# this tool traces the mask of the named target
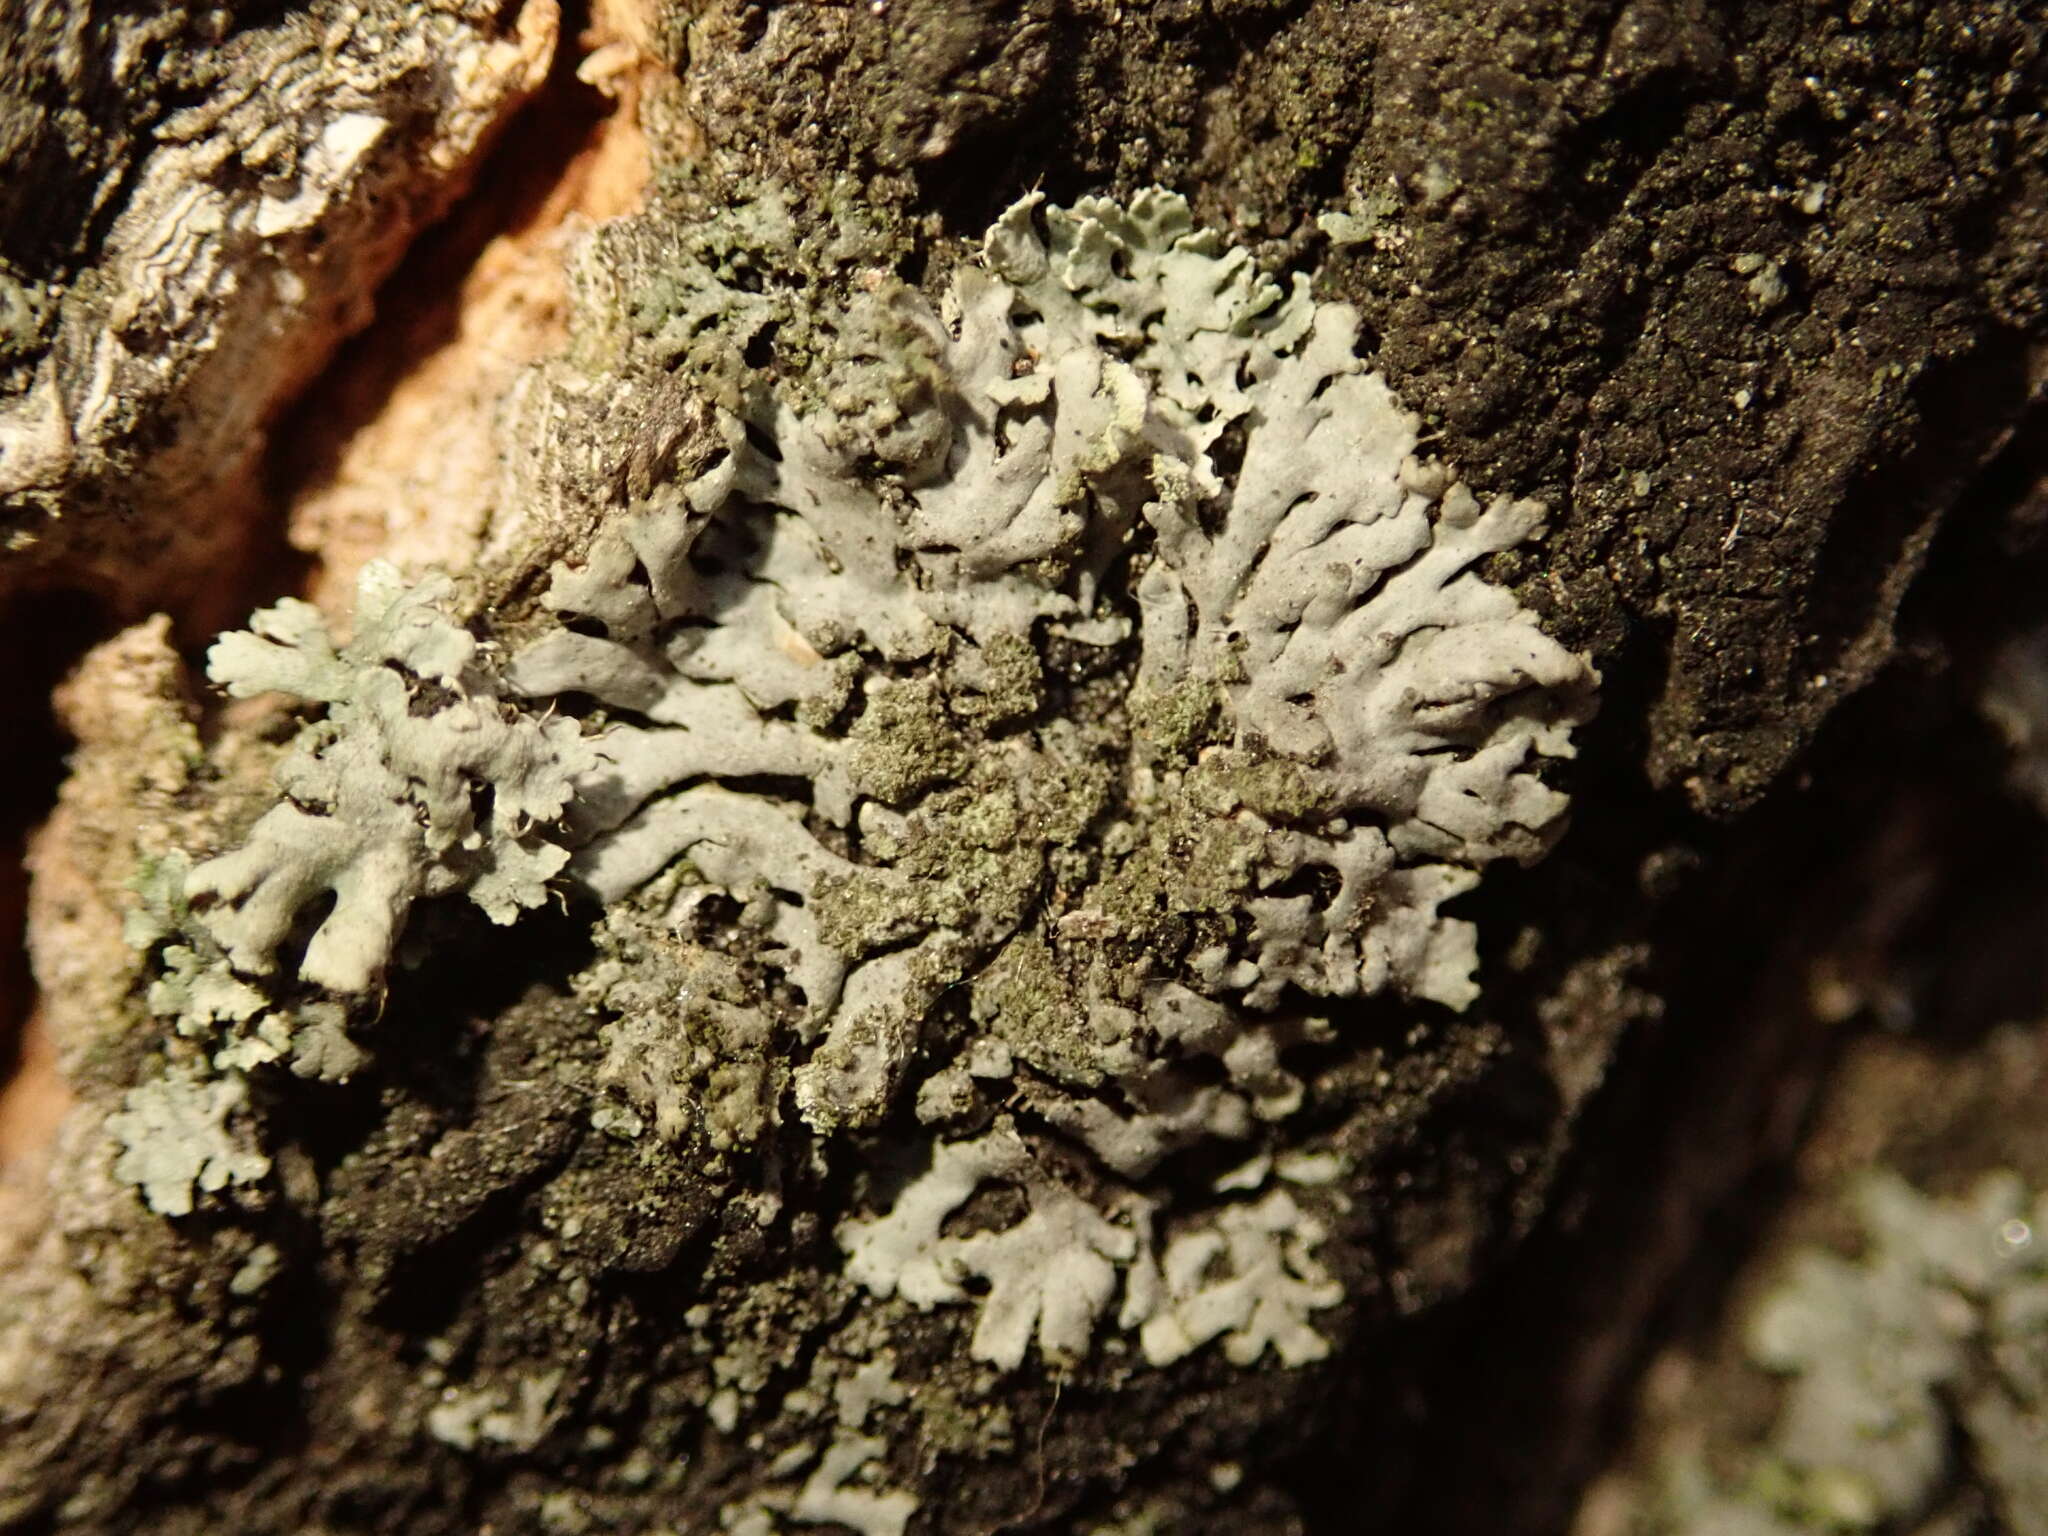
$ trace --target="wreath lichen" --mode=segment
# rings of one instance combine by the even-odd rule
[[[1316,1255],[1331,1197],[1285,1134],[1307,1093],[1290,1049],[1340,1038],[1346,1001],[1385,994],[1460,1010],[1477,995],[1474,928],[1442,909],[1498,859],[1535,860],[1562,830],[1567,798],[1542,775],[1592,711],[1597,675],[1477,566],[1541,532],[1543,507],[1504,496],[1486,504],[1417,450],[1417,423],[1359,356],[1356,314],[1268,278],[1164,191],[1057,210],[1029,198],[1006,214],[938,301],[881,277],[831,326],[808,378],[721,391],[724,452],[697,478],[640,502],[552,575],[553,622],[500,666],[447,616],[441,588],[405,593],[374,571],[346,649],[290,603],[215,648],[215,673],[237,692],[280,687],[326,706],[246,848],[199,864],[185,884],[213,944],[206,964],[260,980],[308,906],[337,898],[307,947],[300,978],[343,995],[372,985],[414,898],[462,889],[500,920],[536,903],[558,873],[605,903],[597,961],[577,983],[606,1020],[603,1127],[743,1151],[791,1122],[825,1139],[915,1116],[930,1164],[881,1211],[839,1224],[850,1275],[871,1292],[922,1307],[977,1301],[973,1354],[1002,1366],[1081,1356],[1108,1315],[1159,1365],[1220,1338],[1232,1361],[1316,1359],[1326,1347],[1308,1319],[1341,1297]],[[1176,1152],[1237,1143],[1252,1169],[1192,1203],[1155,1174]],[[947,1219],[990,1183],[1023,1192],[1017,1220],[961,1237]]]

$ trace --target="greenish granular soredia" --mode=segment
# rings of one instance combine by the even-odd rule
[[[21,278],[0,265],[0,363],[31,354],[41,346],[55,307],[44,284]]]

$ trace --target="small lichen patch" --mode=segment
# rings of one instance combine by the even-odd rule
[[[186,1216],[194,1210],[197,1195],[261,1180],[270,1170],[270,1160],[235,1134],[229,1120],[247,1101],[246,1082],[238,1074],[206,1079],[182,1071],[149,1080],[126,1093],[122,1109],[107,1118],[107,1131],[122,1149],[113,1167],[116,1178],[139,1187],[150,1209],[167,1216]]]
[[[1129,1316],[1142,1319],[1140,1338],[1146,1357],[1155,1365],[1167,1365],[1220,1336],[1226,1357],[1237,1365],[1250,1365],[1270,1348],[1284,1365],[1297,1366],[1326,1357],[1330,1345],[1309,1323],[1309,1314],[1339,1304],[1343,1291],[1312,1256],[1325,1231],[1283,1190],[1275,1190],[1256,1203],[1225,1205],[1213,1219],[1175,1237],[1163,1251],[1157,1272],[1148,1271],[1134,1284]]]
[[[277,691],[326,708],[277,770],[284,797],[252,827],[245,846],[198,865],[186,879],[186,892],[240,973],[267,976],[300,914],[331,895],[334,905],[313,931],[298,969],[302,979],[341,994],[364,993],[378,980],[414,901],[462,890],[495,921],[504,922],[545,900],[546,882],[567,863],[568,853],[539,834],[569,803],[574,776],[594,765],[573,721],[540,718],[501,706],[471,636],[448,616],[449,583],[438,577],[408,588],[391,568],[373,562],[359,579],[352,640],[337,649],[313,607],[291,598],[254,616],[251,629],[222,636],[209,652],[209,675],[237,698]]]
[[[1007,1369],[1019,1366],[1034,1340],[1051,1360],[1075,1360],[1087,1354],[1095,1323],[1117,1292],[1120,1268],[1137,1253],[1137,1236],[1129,1223],[1113,1221],[1040,1168],[1015,1130],[1004,1124],[977,1141],[939,1144],[931,1167],[881,1219],[851,1222],[840,1230],[851,1277],[880,1296],[897,1295],[921,1308],[967,1300],[975,1281],[986,1295],[970,1349],[974,1356]],[[946,1235],[946,1220],[989,1181],[1010,1181],[1028,1196],[1028,1213],[1014,1226],[962,1236]]]
[[[1759,1444],[1727,1448],[1711,1469],[1694,1448],[1675,1450],[1664,1465],[1661,1496],[1642,1528],[1693,1533],[1739,1529],[1774,1536],[1814,1530],[1922,1529],[1941,1510],[1989,1505],[2005,1528],[2024,1536],[2048,1533],[2048,1464],[2039,1453],[2048,1393],[2048,1196],[2034,1196],[2010,1173],[1985,1176],[1967,1198],[1930,1199],[1887,1171],[1859,1180],[1851,1201],[1863,1251],[1854,1258],[1821,1248],[1799,1249],[1747,1316],[1744,1340],[1750,1363],[1782,1382],[1776,1415]]]

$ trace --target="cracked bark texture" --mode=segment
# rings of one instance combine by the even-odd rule
[[[540,82],[556,39],[554,7],[451,3],[410,7],[136,7],[9,0],[0,35],[0,156],[10,172],[0,198],[0,307],[6,314],[0,472],[8,589],[34,584],[80,586],[127,615],[222,594],[257,547],[263,432],[345,337],[368,321],[372,295],[418,230],[449,206],[493,134]]]
[[[370,552],[465,569],[475,607],[516,620],[550,559],[708,450],[706,404],[600,315],[606,274],[564,275],[578,238],[609,218],[617,284],[654,272],[738,199],[783,188],[800,236],[863,229],[854,259],[794,258],[822,301],[881,269],[929,283],[1016,196],[1175,186],[1211,225],[1360,307],[1379,367],[1478,491],[1547,499],[1553,534],[1492,568],[1608,678],[1572,782],[1576,827],[1548,862],[1485,891],[1486,995],[1469,1014],[1369,1030],[1316,1068],[1313,1095],[1350,1162],[1351,1217],[1324,1250],[1348,1293],[1327,1365],[1242,1371],[1211,1357],[1113,1382],[1030,1371],[991,1387],[961,1360],[958,1321],[936,1313],[895,1351],[921,1402],[882,1435],[888,1485],[919,1495],[911,1530],[1555,1530],[1572,1503],[1660,1287],[1826,1049],[1805,985],[1812,966],[1892,919],[1842,895],[1972,876],[1967,837],[1869,849],[1899,742],[1936,763],[1990,632],[2029,618],[2022,560],[2048,364],[2048,43],[2037,7],[1986,0],[1346,4],[1331,0],[890,0],[889,5],[611,4],[561,19],[550,2],[163,7],[0,1],[0,597],[19,645],[85,661],[59,697],[75,767],[34,843],[29,917],[43,1020],[76,1104],[50,1148],[12,1158],[0,1208],[0,1530],[712,1531],[798,1439],[775,1415],[727,1434],[705,1413],[735,1371],[793,1395],[845,1301],[824,1209],[759,1220],[684,1158],[648,1157],[591,1131],[577,1091],[599,1049],[562,979],[588,956],[567,917],[507,940],[451,918],[393,990],[371,1073],[292,1103],[289,1143],[262,1192],[172,1225],[114,1181],[104,1122],[154,1051],[118,920],[137,857],[198,839],[265,792],[276,719],[202,701],[176,650],[294,582],[334,595]],[[470,1385],[549,1379],[546,1410],[468,1436],[426,1427]],[[1495,1408],[1504,1357],[1529,1413],[1569,1421],[1542,1436]],[[56,662],[16,684],[9,719],[37,720]],[[24,817],[47,810],[46,769],[23,762]],[[1887,692],[1908,624],[1916,685]],[[284,567],[285,525],[316,569]]]

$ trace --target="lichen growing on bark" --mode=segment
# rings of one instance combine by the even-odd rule
[[[208,1078],[176,1073],[141,1084],[127,1094],[123,1109],[108,1118],[107,1131],[124,1148],[114,1167],[115,1176],[138,1186],[151,1209],[165,1215],[182,1216],[193,1212],[196,1192],[212,1192],[261,1179],[269,1170],[271,1161],[228,1130],[229,1116],[246,1102],[246,1084],[238,1074]]]
[[[1965,1198],[1931,1199],[1888,1170],[1860,1180],[1850,1203],[1863,1252],[1855,1258],[1812,1246],[1793,1253],[1777,1281],[1750,1309],[1744,1329],[1749,1364],[1782,1381],[1777,1416],[1758,1445],[1718,1448],[1712,1468],[1694,1448],[1674,1447],[1663,1468],[1664,1486],[1639,1528],[1684,1533],[1736,1532],[1777,1536],[1820,1530],[1926,1529],[1940,1522],[1957,1486],[1975,1484],[2006,1528],[2020,1536],[2048,1533],[2048,1467],[2040,1452],[2041,1423],[2048,1406],[2048,1204],[2011,1173],[1987,1174]]]
[[[1333,1002],[1382,992],[1461,1009],[1477,995],[1474,929],[1440,910],[1496,858],[1535,859],[1560,831],[1566,799],[1537,772],[1590,713],[1595,675],[1473,565],[1538,533],[1543,509],[1504,497],[1486,506],[1416,450],[1416,424],[1357,356],[1353,314],[1271,281],[1164,192],[1062,210],[1021,203],[992,229],[981,261],[960,266],[940,303],[883,278],[837,322],[829,354],[802,389],[753,380],[724,418],[725,454],[689,486],[658,493],[557,571],[546,601],[567,621],[519,650],[507,675],[532,700],[589,699],[601,765],[578,785],[576,878],[615,904],[679,861],[690,873],[655,922],[688,927],[709,892],[741,904],[724,963],[699,952],[680,1013],[643,1014],[613,976],[606,1080],[670,1136],[690,1121],[685,1084],[732,1145],[731,1087],[757,1104],[766,1041],[787,1041],[796,1112],[819,1135],[876,1126],[912,1096],[928,1125],[977,1138],[940,1145],[918,1194],[941,1218],[989,1179],[1022,1184],[1030,1212],[956,1249],[903,1211],[843,1228],[857,1274],[920,1305],[965,1298],[964,1275],[990,1283],[974,1352],[1013,1367],[1034,1335],[1051,1355],[1077,1356],[1149,1237],[1149,1196],[1069,1191],[992,1112],[1005,1097],[1132,1182],[1187,1145],[1255,1138],[1301,1104],[1280,1052],[1329,1034]],[[1280,1196],[1218,1213],[1233,1256],[1257,1233],[1296,1232],[1294,1307],[1336,1299],[1306,1259],[1315,1219]],[[1126,1327],[1167,1316],[1169,1285],[1127,1285]],[[1302,1333],[1263,1323],[1243,1350],[1312,1358]],[[744,962],[768,989],[750,1006],[732,979]],[[1055,1274],[1061,1311],[1030,1299]],[[684,307],[715,318],[715,294]]]
[[[574,1160],[521,1274],[528,1303],[579,1316],[605,1268],[664,1263],[715,1211],[723,1224],[675,1332],[680,1436],[773,1434],[783,1448],[723,1508],[733,1530],[835,1522],[894,1534],[916,1515],[900,1441],[867,1422],[878,1413],[978,1457],[1013,1433],[990,1388],[1041,1361],[1062,1373],[1168,1371],[1210,1352],[1235,1368],[1325,1359],[1347,1290],[1324,1247],[1350,1207],[1312,1115],[1316,1061],[1363,1044],[1356,1000],[1377,997],[1413,1018],[1465,1009],[1478,993],[1474,927],[1443,909],[1497,859],[1534,860],[1562,830],[1566,798],[1543,774],[1591,712],[1596,675],[1475,566],[1541,531],[1540,506],[1478,499],[1416,450],[1416,423],[1357,355],[1352,312],[1273,281],[1158,192],[1065,210],[1019,204],[933,300],[887,277],[810,330],[811,364],[791,378],[714,362],[755,334],[758,306],[691,299],[690,365],[721,400],[719,450],[693,478],[654,482],[553,574],[542,611],[486,640],[456,618],[452,585],[368,566],[345,644],[305,604],[281,603],[213,647],[211,676],[236,696],[278,691],[318,710],[276,757],[279,799],[199,821],[211,858],[161,854],[139,872],[130,938],[146,959],[135,1001],[168,1035],[115,1127],[129,1142],[113,1171],[166,1214],[294,1165],[283,1144],[298,1077],[435,1069],[370,1018],[416,906],[459,893],[502,923],[560,894],[580,953],[563,991],[523,1003],[563,1036],[504,1085],[503,1123],[442,1137],[438,1167],[475,1167],[480,1200],[515,1170]],[[467,1458],[539,1453],[585,1383],[508,1340],[497,1353],[438,1345],[403,1396],[417,1433]],[[375,1292],[398,1284],[388,1232],[463,1220],[397,1192],[357,1229]],[[957,1327],[947,1369],[923,1370],[915,1403],[872,1382],[873,1368]],[[771,1288],[749,1279],[752,1245],[797,1240],[811,1256]],[[285,1191],[268,1188],[217,1213],[238,1220]]]
[[[1393,8],[1337,4],[752,6],[715,0],[690,12],[597,7],[583,79],[626,88],[613,142],[642,134],[664,167],[653,205],[588,242],[645,306],[632,338],[573,291],[570,355],[471,396],[506,451],[455,544],[491,538],[476,580],[520,639],[533,575],[702,452],[700,387],[736,411],[765,368],[798,413],[840,408],[874,446],[874,474],[921,471],[944,375],[838,328],[847,288],[892,273],[938,296],[957,257],[943,233],[978,226],[1019,189],[1181,181],[1232,238],[1297,266],[1317,258],[1314,208],[1345,194],[1376,226],[1317,281],[1359,304],[1385,374],[1476,485],[1542,490],[1567,509],[1555,537],[1484,561],[1575,648],[1606,647],[1633,707],[1603,743],[1599,832],[1580,860],[1444,908],[1461,916],[1536,904],[1514,946],[1485,947],[1484,997],[1461,1019],[1385,990],[1370,1007],[1289,997],[1265,1015],[1177,981],[1212,1009],[1135,1007],[1145,1064],[1105,1074],[1105,1039],[1067,1008],[1076,953],[1115,942],[1094,909],[1058,905],[1121,850],[1126,775],[1106,772],[1108,812],[1043,858],[1060,931],[1019,934],[975,1019],[965,983],[935,1000],[889,1116],[814,1138],[788,1081],[823,1031],[794,980],[802,907],[706,848],[609,907],[593,959],[587,905],[494,935],[459,902],[415,909],[404,969],[356,1037],[377,1055],[346,1091],[247,1068],[278,1178],[171,1227],[117,1186],[38,1265],[97,1305],[14,1312],[21,1271],[8,1267],[8,1357],[1,1507],[30,1523],[275,1528],[717,1529],[722,1506],[784,1532],[852,1488],[926,1494],[914,1527],[1281,1530],[1315,1521],[1304,1441],[1403,1463],[1436,1505],[1529,1447],[1525,1426],[1489,1436],[1413,1375],[1464,1376],[1405,1316],[1494,1272],[1565,1166],[1608,1166],[1573,1120],[1629,1018],[1633,959],[1706,1021],[1751,1016],[1685,986],[1723,934],[1665,899],[1698,841],[1644,783],[1718,810],[1757,793],[1891,649],[1888,621],[1930,526],[2022,397],[2008,362],[2039,312],[2025,24],[2008,4],[1866,16],[1648,6]],[[1340,1182],[1288,1193],[1306,1220],[1281,1242],[1340,1279],[1353,1306],[1304,1317],[1339,1358],[1291,1375],[1228,1366],[1229,1328],[1167,1367],[1144,1369],[1137,1332],[1095,1328],[1089,1357],[998,1372],[968,1357],[978,1305],[880,1302],[846,1281],[835,1231],[892,1214],[925,1165],[919,1141],[971,1148],[1005,1117],[1059,1189],[1114,1217],[1121,1193],[1170,1194],[1151,1252],[1208,1255],[1191,1296],[1233,1279],[1220,1212],[1282,1214],[1269,1181],[1297,1142],[1347,1155]],[[228,241],[243,326],[126,337],[110,374],[77,285],[30,403],[32,469],[55,463],[66,408],[122,407],[52,490],[43,571],[77,571],[108,551],[175,602],[179,572],[240,603],[235,575],[204,554],[159,562],[149,529],[231,530],[179,469],[289,492],[341,386],[281,429],[279,458],[252,475],[257,418],[209,410],[231,376],[266,421],[279,363],[314,368],[338,313],[366,314],[376,266],[346,256],[360,223],[404,239],[406,182],[449,161],[421,96],[477,78],[463,50],[429,48],[422,92],[336,103],[388,119],[366,175],[273,267]],[[1134,644],[1092,678],[1044,631],[985,651],[977,695],[853,675],[798,722],[852,741],[858,779],[907,818],[963,790],[982,736],[1133,711],[1169,760],[1215,759],[1224,683],[1133,698]],[[304,151],[334,115],[191,70],[153,7],[118,57],[160,90],[108,98],[78,143],[135,134],[244,210],[295,189],[242,149],[256,131]],[[825,244],[846,227],[828,173],[850,168],[882,247],[823,270],[804,253],[729,274],[772,298],[744,350],[717,303],[691,325],[617,253],[634,240],[746,251],[731,215],[772,162],[797,241]],[[235,72],[320,87],[405,15],[379,4],[339,31],[333,12],[193,11]],[[529,257],[583,244],[553,222],[586,169],[568,58],[547,104],[478,212],[519,225]],[[277,739],[237,709],[180,793],[199,853],[234,846]],[[875,891],[881,827],[842,830],[810,811],[803,779],[738,776],[676,785],[785,798],[862,883],[814,932],[854,935],[915,888]],[[435,1393],[504,1414],[555,1367],[565,1372],[543,1432],[455,1447],[420,1428]],[[91,1131],[155,1044],[140,989],[99,1009]],[[227,1237],[275,1236],[282,1267],[254,1329],[208,1292]],[[112,229],[136,186],[184,192],[193,176],[108,154],[71,179]],[[186,943],[160,994],[181,1022],[253,1040]],[[910,1404],[835,1424],[817,1406],[877,1351],[894,1355]],[[1166,793],[1137,853],[1177,889],[1208,812]],[[940,1237],[1012,1232],[1032,1213],[1020,1188],[987,1180]],[[1236,768],[1252,815],[1284,822],[1306,787],[1295,762]],[[1758,318],[1729,257],[1783,260],[1792,296]],[[1457,1463],[1405,1453],[1421,1419],[1498,1453]],[[131,445],[147,460],[97,507],[67,487]],[[391,305],[370,358],[437,345]],[[936,835],[911,849],[954,907],[956,852]],[[227,93],[236,134],[160,139]],[[1315,1426],[1385,1403],[1396,1433],[1327,1437]],[[52,983],[50,923],[39,934],[47,996],[77,1018],[82,989]],[[326,49],[286,58],[258,45],[283,22]],[[1989,67],[1916,71],[1931,39]],[[1388,1492],[1380,1524],[1447,1526]],[[109,1183],[96,1138],[65,1187]],[[495,31],[553,7],[467,8]],[[1884,517],[1849,516],[1905,469]],[[406,290],[453,281],[430,250]],[[95,910],[43,872],[41,902]],[[1940,442],[1941,485],[1921,483],[1924,442]],[[503,333],[465,299],[462,330]],[[267,281],[314,274],[300,300]]]
[[[567,851],[541,834],[571,798],[573,776],[589,757],[575,725],[502,707],[473,637],[448,615],[446,577],[407,587],[390,567],[372,562],[359,580],[351,640],[337,647],[316,609],[290,598],[257,614],[250,629],[224,635],[209,652],[209,675],[235,697],[279,692],[325,709],[325,718],[305,731],[277,773],[284,797],[253,826],[244,845],[192,868],[184,889],[237,971],[266,976],[302,912],[331,897],[297,968],[303,979],[340,994],[364,993],[380,979],[408,912],[420,897],[463,891],[497,923],[545,901],[548,880],[568,861]]]
[[[1305,1365],[1329,1350],[1313,1319],[1344,1296],[1317,1256],[1332,1196],[1313,1179],[1272,1179],[1307,1094],[1286,1053],[1340,1037],[1339,1004],[1378,993],[1460,1010],[1477,995],[1473,926],[1440,910],[1497,858],[1535,859],[1561,830],[1566,797],[1540,775],[1591,711],[1595,674],[1472,566],[1540,531],[1542,508],[1503,497],[1484,507],[1442,467],[1416,457],[1416,424],[1356,355],[1356,317],[1266,277],[1160,191],[1118,204],[1012,208],[937,304],[886,278],[817,332],[828,349],[800,389],[752,378],[722,417],[724,452],[689,484],[662,484],[555,573],[545,601],[557,615],[503,663],[452,616],[445,577],[408,587],[381,564],[364,570],[351,640],[337,647],[313,609],[287,600],[213,647],[211,675],[238,696],[277,690],[323,708],[277,771],[283,793],[238,847],[192,867],[164,860],[135,939],[155,955],[148,1005],[188,1036],[217,1036],[215,1097],[290,1049],[302,1075],[354,1068],[341,1007],[377,984],[415,902],[461,890],[500,923],[541,902],[558,874],[603,902],[595,959],[574,982],[599,1022],[592,1125],[618,1140],[701,1141],[715,1178],[776,1153],[790,1110],[814,1146],[914,1111],[925,1167],[834,1227],[850,1279],[878,1300],[978,1307],[969,1354],[1012,1372],[1031,1354],[1078,1364],[1109,1319],[1158,1367],[1220,1340],[1229,1361]],[[1182,1151],[1232,1147],[1243,1166],[1194,1197],[1160,1173]],[[708,296],[690,345],[744,348],[759,316]],[[271,1012],[279,954],[304,944],[296,979],[321,991]]]

